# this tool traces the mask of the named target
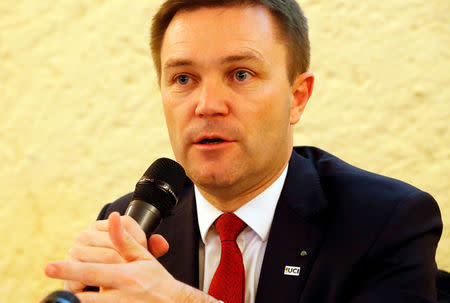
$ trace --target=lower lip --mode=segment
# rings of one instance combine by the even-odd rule
[[[213,150],[225,148],[231,145],[234,141],[222,141],[224,142],[209,144],[205,144],[195,143],[194,145],[197,149],[204,150]]]

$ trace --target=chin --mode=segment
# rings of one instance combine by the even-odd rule
[[[206,188],[220,188],[229,187],[236,183],[236,178],[231,171],[227,171],[227,169],[218,169],[217,168],[207,169],[203,168],[202,170],[194,170],[187,173],[190,179],[197,185]]]

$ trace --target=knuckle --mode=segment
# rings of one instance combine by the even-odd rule
[[[68,253],[67,252],[68,257],[74,258],[76,254],[76,246],[73,246],[69,248]]]
[[[119,278],[122,282],[123,284],[128,286],[129,287],[140,287],[142,286],[140,282],[137,278],[132,275],[126,274],[127,273],[122,273],[119,276]]]
[[[68,257],[73,261],[80,261],[82,260],[84,255],[85,255],[83,248],[79,246],[75,245],[71,247],[68,252]]]
[[[139,244],[145,248],[147,248],[147,239],[145,233],[141,230],[140,229],[137,236],[136,234],[136,239]]]
[[[88,239],[90,235],[90,231],[89,230],[85,230],[80,232],[75,236],[75,243],[85,243],[87,239]]]
[[[63,289],[71,292],[74,293],[80,292],[85,286],[82,283],[74,281],[64,281],[63,288]]]
[[[125,285],[130,288],[139,289],[143,290],[144,289],[148,289],[154,286],[155,279],[149,278],[151,275],[151,273],[155,273],[154,267],[154,263],[146,262],[137,262],[140,263],[138,266],[132,266],[128,263],[120,265],[121,270],[119,276],[121,284]]]
[[[98,274],[96,270],[89,268],[87,268],[81,275],[81,280],[87,283],[87,285],[98,286],[99,286],[97,274]]]
[[[95,221],[93,222],[89,225],[88,229],[93,230],[97,229],[97,225]]]
[[[107,263],[122,263],[123,261],[122,257],[115,251],[114,250],[110,250],[104,254],[104,259],[106,262]]]
[[[137,222],[134,219],[127,215],[120,217],[122,218],[122,222],[125,227],[125,229],[129,230],[134,228],[138,226]]]
[[[117,270],[118,268],[117,275],[117,280],[121,282],[120,283],[121,285],[125,285],[128,287],[132,287],[136,286],[140,284],[138,280],[139,279],[135,269],[131,266],[131,268],[129,263],[125,263],[125,264],[118,265]]]

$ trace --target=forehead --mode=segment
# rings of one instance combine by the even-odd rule
[[[163,67],[165,61],[183,58],[188,59],[196,59],[200,61],[217,60],[221,57],[244,51],[255,52],[267,61],[277,60],[279,65],[282,55],[286,52],[284,44],[278,38],[278,30],[277,23],[269,10],[262,6],[233,6],[229,7],[202,8],[191,10],[184,10],[177,12],[166,30],[161,49],[161,62]]]

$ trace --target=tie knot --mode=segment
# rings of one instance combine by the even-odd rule
[[[215,226],[218,232],[220,238],[222,242],[225,241],[236,241],[237,236],[239,235],[246,226],[245,222],[244,222],[238,217],[233,213],[224,213],[215,221]]]

